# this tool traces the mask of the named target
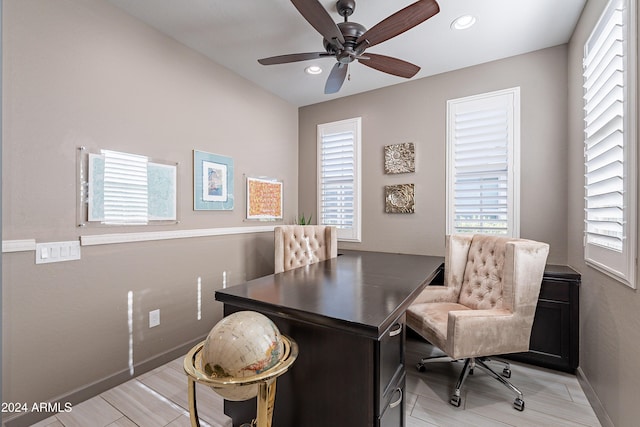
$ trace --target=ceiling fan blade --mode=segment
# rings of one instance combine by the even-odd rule
[[[332,69],[326,83],[324,94],[331,94],[335,93],[339,91],[347,75],[348,65],[340,63],[336,63]]]
[[[412,78],[420,69],[420,67],[406,61],[384,55],[372,54],[367,52],[363,57],[359,58],[359,62],[364,65],[383,72],[405,78]]]
[[[357,47],[369,47],[378,44],[396,36],[414,27],[430,18],[439,12],[439,6],[436,0],[420,0],[391,15],[368,30],[357,39]]]
[[[318,0],[291,0],[291,1],[303,17],[328,41],[333,42],[335,39],[339,41],[340,45],[344,45],[345,41],[342,33],[327,11]]]
[[[311,53],[302,53],[281,55],[260,59],[259,58],[258,62],[263,65],[271,65],[280,64],[303,61],[320,58],[333,56],[326,52],[313,52]]]

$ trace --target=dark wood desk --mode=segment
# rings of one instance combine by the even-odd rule
[[[260,278],[216,292],[216,300],[223,302],[225,316],[239,310],[252,310],[260,312],[272,319],[283,333],[293,338],[299,345],[299,356],[290,371],[278,380],[273,425],[279,427],[404,426],[404,385],[405,311],[418,294],[435,276],[443,261],[442,257],[351,251],[340,251],[341,255],[336,258],[290,271]],[[225,402],[225,413],[232,418],[234,427],[249,421],[255,416],[256,403],[255,399],[245,402]]]

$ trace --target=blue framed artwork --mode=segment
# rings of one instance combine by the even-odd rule
[[[233,172],[233,159],[229,157],[194,150],[194,210],[233,210],[234,206],[234,200],[233,191],[234,187]]]

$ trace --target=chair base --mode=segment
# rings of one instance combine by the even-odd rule
[[[464,360],[464,365],[456,384],[455,388],[450,400],[450,404],[454,406],[459,407],[461,403],[461,389],[468,375],[473,375],[474,368],[479,367],[517,395],[513,403],[513,407],[519,411],[523,411],[525,406],[522,392],[505,378],[511,378],[510,364],[504,361],[495,359],[491,359],[487,357],[477,357],[475,358],[468,358]],[[419,372],[424,372],[425,368],[425,364],[437,362],[451,362],[457,360],[446,356],[437,357],[423,358],[416,366]],[[494,362],[504,364],[501,376],[486,364],[487,362]]]

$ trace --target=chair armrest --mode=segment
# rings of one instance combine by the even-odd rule
[[[500,309],[487,309],[485,310],[474,310],[450,311],[448,315],[447,334],[447,354],[456,359],[472,357],[479,357],[527,351],[529,347],[530,329],[522,317],[508,310]]]
[[[423,290],[413,302],[412,304],[426,303],[441,302],[457,302],[457,295],[454,289],[450,287],[446,286],[426,286]]]

